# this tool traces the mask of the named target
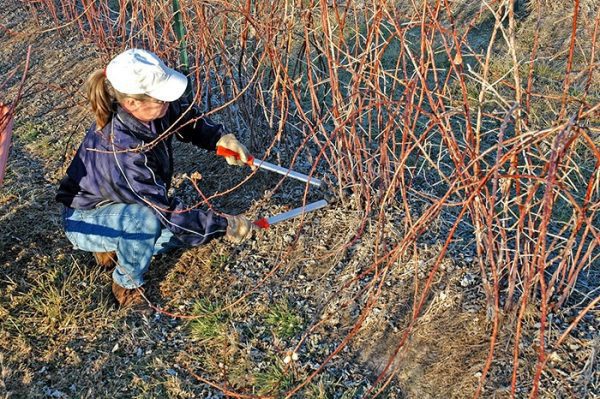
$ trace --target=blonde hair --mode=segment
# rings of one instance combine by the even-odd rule
[[[104,70],[100,69],[93,72],[89,77],[86,83],[86,94],[96,121],[96,129],[100,130],[109,122],[113,112],[116,110],[115,103],[120,103],[126,98],[131,98],[143,101],[152,100],[152,97],[144,94],[127,94],[119,92],[112,87],[106,77]]]

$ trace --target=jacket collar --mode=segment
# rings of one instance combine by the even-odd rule
[[[158,125],[159,121],[153,121],[150,126],[145,125],[126,111],[119,105],[117,105],[116,116],[117,120],[122,124],[129,130],[137,137],[143,140],[151,141],[157,137],[156,129],[153,127]]]

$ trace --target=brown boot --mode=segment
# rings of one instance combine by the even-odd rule
[[[93,253],[97,264],[102,267],[106,268],[110,268],[116,265],[116,252],[95,252]]]
[[[115,298],[121,307],[129,307],[135,305],[142,305],[144,302],[142,296],[143,288],[129,289],[124,288],[114,282],[112,284],[112,291]]]

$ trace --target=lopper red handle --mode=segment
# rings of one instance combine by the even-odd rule
[[[268,222],[267,218],[262,218],[253,222],[253,224],[260,228],[264,229],[268,229],[270,226],[269,222]]]
[[[234,151],[222,146],[217,146],[216,150],[216,154],[220,156],[227,157],[233,157],[239,160],[240,158],[240,154]],[[252,166],[254,162],[254,157],[250,155],[246,163],[250,166]]]

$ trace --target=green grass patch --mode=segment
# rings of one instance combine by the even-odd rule
[[[211,270],[218,270],[223,269],[225,265],[229,262],[230,258],[229,254],[221,254],[212,252],[210,256],[210,266]]]
[[[24,123],[15,130],[15,134],[25,143],[31,143],[41,138],[41,137],[49,135],[51,129],[47,122],[31,122],[29,121]]]
[[[280,361],[276,359],[275,363],[271,364],[268,369],[255,375],[255,386],[258,393],[262,395],[273,394],[287,391],[295,385],[297,381],[294,371],[290,368],[286,368],[284,364]]]
[[[190,323],[190,331],[193,338],[207,344],[218,344],[222,343],[226,336],[228,330],[229,314],[223,310],[223,304],[219,302],[214,302],[207,299],[201,299],[194,305],[193,314],[199,317]]]
[[[276,304],[269,309],[266,315],[265,322],[271,329],[276,336],[282,339],[287,339],[291,338],[301,331],[303,320],[294,310],[289,304],[287,299]]]
[[[62,151],[57,147],[58,140],[55,136],[51,126],[46,122],[32,122],[28,121],[19,126],[15,130],[15,135],[25,146],[29,150],[35,155],[45,159],[57,159],[59,155],[62,155]]]
[[[332,399],[336,398],[343,399],[350,399],[359,397],[360,391],[359,387],[346,388],[342,386],[334,380],[321,377],[319,381],[308,386],[305,393],[307,399]]]

